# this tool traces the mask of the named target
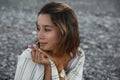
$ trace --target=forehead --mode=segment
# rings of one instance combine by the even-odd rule
[[[40,14],[38,17],[38,19],[37,24],[40,25],[54,25],[51,19],[49,14]]]

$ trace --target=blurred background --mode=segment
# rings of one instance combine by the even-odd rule
[[[80,34],[81,44],[80,43],[81,48],[85,51],[86,58],[84,67],[83,80],[120,80],[120,63],[119,65],[120,59],[120,0],[0,0],[0,80],[13,80],[15,73],[17,61],[17,56],[21,54],[23,50],[27,48],[27,45],[31,44],[35,41],[36,37],[36,28],[35,24],[37,17],[37,13],[45,3],[53,1],[60,1],[69,4],[76,13],[78,17],[80,30]]]

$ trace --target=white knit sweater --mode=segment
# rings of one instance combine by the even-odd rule
[[[14,80],[43,80],[44,76],[44,66],[42,64],[38,64],[33,62],[31,56],[31,49],[29,48],[24,51],[23,52],[19,57],[18,55],[18,60],[17,67]],[[82,80],[83,68],[85,57],[83,50],[79,48],[78,53],[68,64],[68,67],[65,74],[66,76],[66,80]],[[54,62],[50,60],[51,66],[52,76],[52,80],[60,80],[58,71]]]

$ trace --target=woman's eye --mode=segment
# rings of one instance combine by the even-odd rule
[[[45,29],[46,33],[47,32],[51,31],[51,29]]]

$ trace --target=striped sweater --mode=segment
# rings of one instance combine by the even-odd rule
[[[25,50],[24,50],[22,54],[19,56],[18,55],[18,60],[17,67],[14,80],[43,80],[44,76],[44,65],[35,63],[32,61],[31,54],[31,49],[29,48]],[[85,57],[83,50],[79,48],[78,54],[68,63],[68,65],[66,72],[65,70],[66,80],[82,80],[83,68]],[[58,71],[54,62],[50,60],[52,76],[52,80],[60,80]]]

